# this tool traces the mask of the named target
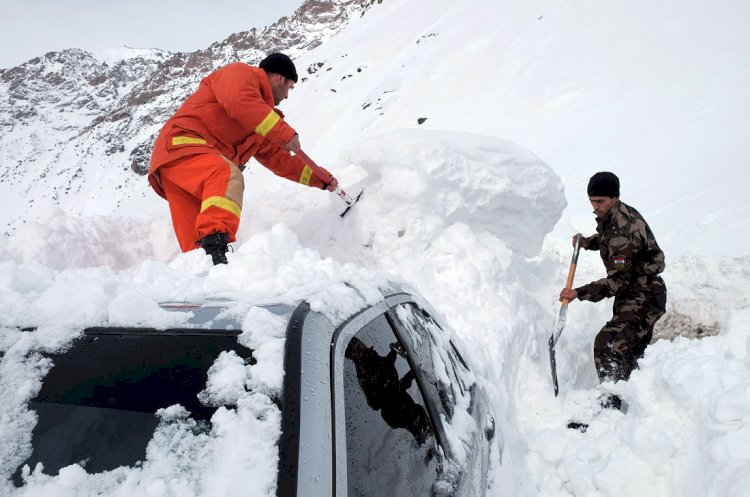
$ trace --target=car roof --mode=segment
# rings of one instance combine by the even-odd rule
[[[288,320],[297,306],[288,304],[270,304],[258,306],[253,306],[245,302],[226,299],[212,299],[214,300],[175,302],[163,302],[158,305],[166,311],[188,314],[187,320],[179,328],[168,328],[162,331],[182,330],[187,333],[190,329],[208,331],[236,330],[238,335],[242,330],[244,316],[250,307],[259,307]],[[124,331],[133,327],[106,326],[92,327],[87,329],[115,329]]]

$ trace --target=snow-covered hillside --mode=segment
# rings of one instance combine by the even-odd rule
[[[246,189],[242,223],[229,268],[214,267],[198,252],[178,255],[166,206],[129,167],[122,151],[118,168],[97,175],[93,171],[108,159],[97,131],[39,123],[81,119],[63,107],[8,102],[13,90],[1,72],[0,97],[4,98],[0,144],[0,187],[3,218],[14,226],[0,243],[0,349],[55,348],[87,325],[113,320],[126,324],[147,321],[157,301],[230,295],[250,300],[265,292],[285,299],[287,288],[309,288],[317,281],[348,281],[355,285],[387,276],[402,278],[422,293],[445,317],[479,363],[490,386],[505,449],[502,467],[495,468],[495,496],[748,496],[750,457],[750,313],[750,254],[747,249],[750,173],[744,165],[746,144],[750,142],[750,37],[742,24],[750,10],[740,1],[706,2],[586,1],[574,3],[420,0],[384,0],[373,4],[320,44],[294,52],[302,79],[281,107],[300,134],[303,149],[340,178],[344,186],[365,187],[363,199],[345,219],[337,218],[335,197],[280,180],[255,163],[245,171]],[[572,302],[558,352],[561,396],[553,397],[546,346],[571,253],[570,235],[594,232],[594,218],[584,192],[590,174],[607,169],[621,176],[623,199],[645,215],[667,257],[668,313],[658,325],[659,334],[679,339],[654,342],[629,383],[601,387],[619,393],[629,405],[628,413],[598,412],[596,379],[591,352],[593,336],[608,318],[611,300],[596,304]],[[36,496],[95,492],[95,478],[77,472],[68,478],[39,479]],[[604,274],[596,253],[582,253],[575,282],[584,283]],[[178,488],[154,484],[159,475],[145,473],[122,492],[160,488],[158,495],[175,495]],[[168,113],[164,104],[148,129],[133,127],[117,140],[143,141]],[[38,324],[47,343],[28,344],[11,327]],[[83,166],[74,183],[44,181],[45,177],[77,175],[64,161]],[[592,421],[586,434],[565,428],[573,417]],[[173,102],[190,90],[177,85],[158,98]],[[191,495],[207,495],[211,488],[191,479]],[[167,70],[160,81],[162,90],[179,79]],[[71,141],[60,153],[40,143]],[[30,382],[15,397],[29,395],[38,383]],[[179,84],[198,81],[196,72]],[[14,114],[34,109],[37,117]],[[17,434],[0,432],[1,442]],[[187,64],[189,53],[174,61]]]
[[[730,242],[735,231],[748,231],[749,208],[744,191],[750,180],[745,149],[750,137],[750,43],[742,27],[748,6],[739,0],[723,1],[716,5],[698,1],[680,2],[616,1],[605,4],[591,0],[576,3],[467,1],[463,2],[392,0],[384,4],[319,49],[299,57],[302,66],[323,64],[311,78],[314,84],[298,85],[287,106],[289,120],[301,128],[304,143],[335,168],[336,152],[361,136],[416,125],[424,117],[422,128],[466,131],[499,137],[525,146],[553,166],[564,181],[571,203],[555,233],[567,236],[571,230],[591,229],[592,223],[585,197],[585,185],[592,172],[611,169],[621,176],[624,198],[644,210],[669,255],[686,253],[746,255],[746,248]]]

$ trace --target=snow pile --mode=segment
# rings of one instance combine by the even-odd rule
[[[27,486],[15,491],[7,479],[30,453],[31,431],[36,423],[35,415],[26,409],[26,402],[38,393],[43,377],[52,365],[38,353],[61,351],[88,326],[107,323],[116,325],[170,327],[186,323],[190,313],[164,311],[157,305],[159,301],[209,298],[223,296],[256,303],[291,303],[312,294],[311,302],[336,320],[364,306],[367,298],[375,300],[388,285],[385,278],[361,268],[339,264],[299,245],[297,238],[284,225],[279,225],[247,241],[236,253],[229,255],[233,265],[215,268],[201,251],[181,255],[169,264],[153,261],[116,272],[105,266],[56,271],[45,266],[6,259],[0,266],[0,294],[2,373],[1,392],[5,400],[0,408],[0,456],[3,479],[0,494],[21,496],[70,495],[222,495],[248,491],[254,495],[270,495],[276,484],[277,443],[281,414],[272,399],[279,396],[283,378],[281,369],[285,327],[278,317],[251,305],[247,305],[240,342],[256,349],[257,364],[250,366],[234,354],[222,353],[209,372],[209,380],[200,397],[204,404],[218,406],[209,432],[199,426],[177,405],[160,412],[161,423],[147,449],[146,460],[139,466],[89,475],[79,464],[62,469],[58,476],[45,475],[42,468],[29,468]],[[129,238],[131,223],[108,224],[105,237],[89,237],[94,245],[116,244]],[[38,247],[37,257],[55,260],[55,244],[44,243],[44,239],[29,238],[30,247]],[[96,218],[87,222],[68,224],[87,231]],[[35,333],[18,331],[14,326],[37,326]],[[64,243],[65,235],[56,234]]]
[[[338,218],[335,196],[303,189],[253,171],[243,229],[228,266],[213,267],[202,251],[180,254],[167,263],[156,259],[175,251],[173,239],[163,233],[163,218],[72,218],[52,212],[48,225],[28,225],[19,236],[0,242],[0,347],[3,353],[0,446],[3,476],[7,479],[28,454],[34,417],[25,407],[50,365],[38,353],[63,349],[84,327],[105,323],[168,326],[185,322],[189,315],[162,311],[157,302],[233,298],[246,330],[239,340],[257,350],[257,364],[249,366],[230,353],[217,359],[202,397],[206,403],[219,406],[209,431],[200,431],[177,405],[160,412],[161,422],[142,465],[92,475],[76,464],[52,476],[30,467],[29,485],[16,491],[6,479],[0,488],[3,495],[212,495],[252,489],[253,495],[268,495],[274,487],[280,413],[273,402],[282,385],[283,324],[257,304],[292,303],[304,298],[337,322],[388,290],[389,280],[400,278],[418,289],[459,334],[493,398],[499,432],[505,441],[504,461],[494,476],[496,495],[681,495],[734,495],[749,453],[742,450],[750,401],[746,387],[748,372],[747,316],[742,277],[721,291],[726,274],[747,274],[748,260],[677,265],[667,280],[678,304],[700,280],[705,298],[720,299],[727,289],[738,293],[727,305],[722,334],[698,341],[660,342],[651,347],[629,384],[602,386],[602,390],[619,393],[630,406],[630,413],[600,412],[590,346],[593,335],[606,319],[608,302],[595,305],[573,303],[560,348],[561,397],[553,398],[546,347],[570,250],[565,241],[546,241],[539,255],[529,259],[515,252],[519,243],[538,247],[565,205],[559,181],[551,168],[518,147],[491,138],[451,133],[409,131],[369,140],[350,154],[346,174],[366,190],[360,202],[345,219]],[[136,222],[139,229],[156,234],[141,249],[155,258],[141,262],[127,249]],[[596,253],[581,260],[580,283],[602,272]],[[573,417],[592,423],[586,435],[569,430],[564,425]],[[461,445],[461,417],[457,417],[453,443]],[[16,326],[38,326],[36,333],[18,332]],[[85,258],[76,254],[94,246]],[[272,202],[282,196],[289,202]]]
[[[24,266],[42,265],[55,270],[106,266],[115,270],[136,266],[146,259],[166,260],[175,256],[179,251],[173,245],[173,236],[169,217],[156,218],[143,216],[134,216],[126,219],[122,218],[113,223],[111,218],[106,216],[70,217],[59,207],[50,203],[43,207],[44,214],[38,222],[24,224],[18,227],[13,236],[0,243],[0,258],[18,261]],[[123,236],[128,230],[131,236]]]
[[[668,338],[677,334],[688,337],[698,337],[717,334],[723,324],[730,320],[733,312],[750,307],[750,295],[747,291],[747,283],[750,279],[750,257],[726,257],[686,255],[671,263],[665,272],[665,278],[671,282],[670,293],[678,298],[672,300],[668,313],[656,329],[657,335]]]
[[[7,260],[2,263],[2,325],[39,327],[34,334],[11,329],[2,343],[9,401],[2,407],[3,419],[17,419],[4,438],[5,475],[27,456],[33,422],[23,404],[37,392],[48,365],[39,362],[38,351],[61,350],[87,326],[100,324],[168,326],[184,324],[190,314],[162,311],[157,302],[230,298],[238,301],[245,331],[238,340],[255,350],[256,364],[249,366],[233,353],[221,354],[211,369],[208,382],[200,397],[205,404],[219,406],[209,432],[199,430],[179,405],[160,411],[161,422],[142,466],[90,475],[80,466],[65,468],[59,476],[50,476],[32,467],[28,485],[16,495],[71,495],[145,493],[149,495],[212,495],[229,491],[221,485],[257,485],[251,493],[265,496],[275,484],[275,442],[280,414],[271,400],[279,395],[283,379],[284,320],[255,306],[272,303],[292,303],[304,298],[336,323],[381,296],[394,278],[407,280],[435,294],[441,311],[457,317],[472,301],[455,296],[484,295],[516,281],[509,269],[513,251],[508,247],[523,243],[539,246],[564,206],[559,180],[545,164],[515,145],[481,136],[412,131],[371,140],[357,151],[358,162],[351,161],[352,172],[358,171],[367,195],[345,220],[335,216],[335,198],[315,191],[317,203],[297,212],[294,201],[280,214],[292,227],[276,223],[241,239],[229,257],[230,265],[214,267],[202,251],[181,254],[168,263],[152,260],[134,264],[140,250],[166,254],[174,242],[156,235],[139,249],[127,245],[134,225],[157,234],[165,220],[98,218],[72,219],[58,211],[50,214],[49,225],[30,225],[0,246]],[[466,422],[458,415],[452,428],[454,443],[460,446]],[[391,156],[387,152],[395,141],[402,153]],[[289,185],[280,184],[266,191],[276,195]],[[510,226],[515,222],[526,227],[520,234]],[[250,477],[257,470],[267,477]],[[504,305],[497,312],[511,312]]]
[[[385,222],[400,221],[398,226],[376,226],[370,229],[384,235],[395,229],[399,237],[409,237],[401,245],[410,246],[408,241],[416,236],[411,231],[424,222],[429,228],[438,223],[445,227],[462,223],[478,233],[485,232],[504,241],[512,251],[528,256],[535,255],[539,252],[543,238],[557,222],[566,204],[558,176],[537,157],[517,145],[501,140],[475,134],[441,131],[397,130],[369,139],[347,155],[343,162],[358,162],[378,187],[367,193],[372,198],[370,215]],[[431,216],[425,220],[425,213]]]
[[[750,483],[747,468],[750,463],[746,444],[750,443],[750,341],[745,330],[750,322],[750,313],[746,310],[735,315],[729,327],[719,336],[695,340],[679,338],[673,342],[661,341],[652,344],[628,383],[604,386],[606,390],[620,394],[629,405],[626,415],[616,411],[602,411],[597,404],[594,390],[577,390],[565,395],[559,405],[537,405],[533,417],[555,421],[545,429],[530,426],[522,432],[528,446],[524,459],[528,471],[544,471],[544,476],[528,486],[526,495],[600,495],[610,497],[626,495],[659,496],[746,496],[745,490]],[[586,433],[564,429],[569,418],[591,423]]]
[[[505,326],[503,315],[512,314],[525,306],[521,301],[529,300],[528,305],[537,308],[520,287],[517,271],[513,267],[516,251],[529,255],[538,254],[544,238],[558,220],[565,203],[559,178],[544,162],[519,146],[498,139],[465,133],[413,130],[399,130],[369,139],[343,155],[341,163],[350,165],[343,172],[351,178],[361,178],[354,187],[363,186],[365,190],[360,202],[340,223],[320,221],[318,212],[308,210],[291,228],[303,238],[315,242],[318,250],[338,260],[351,261],[363,266],[397,274],[414,286],[443,313],[459,320],[457,329],[465,329],[469,336]],[[507,302],[496,297],[506,293]],[[469,317],[466,309],[478,310]],[[507,292],[514,285],[519,292]]]
[[[0,349],[3,353],[0,447],[3,473],[7,479],[27,456],[35,418],[24,404],[36,394],[50,365],[38,354],[62,349],[87,326],[105,323],[167,327],[186,323],[189,313],[163,311],[157,302],[230,298],[239,302],[231,311],[244,323],[240,342],[254,349],[257,363],[249,366],[231,352],[218,357],[200,399],[218,407],[209,431],[199,429],[178,405],[160,412],[160,424],[142,465],[92,475],[76,464],[53,476],[31,467],[28,486],[16,491],[7,480],[0,487],[1,495],[211,495],[251,489],[254,495],[268,495],[274,488],[280,414],[274,402],[283,383],[284,320],[256,306],[271,303],[293,303],[304,297],[336,323],[380,296],[396,278],[416,288],[456,331],[493,399],[499,435],[505,440],[503,464],[494,469],[494,495],[620,495],[731,496],[745,481],[740,469],[750,463],[744,444],[750,401],[745,384],[750,373],[748,361],[746,279],[750,266],[747,258],[681,258],[664,274],[670,290],[670,313],[687,312],[695,322],[717,321],[723,329],[718,336],[696,340],[679,339],[652,345],[630,383],[597,387],[591,352],[592,337],[607,319],[611,303],[572,303],[558,353],[561,395],[553,397],[546,347],[570,255],[569,240],[544,239],[566,205],[558,177],[547,165],[514,144],[477,135],[409,130],[372,138],[343,156],[345,184],[366,189],[359,204],[342,220],[337,197],[278,180],[257,168],[251,170],[243,226],[228,266],[214,267],[201,250],[178,255],[165,219],[153,216],[72,218],[59,211],[50,212],[46,224],[27,224],[15,236],[0,242]],[[586,253],[579,261],[578,284],[601,277],[603,270],[597,253]],[[603,391],[619,393],[629,405],[628,415],[600,410],[597,398]],[[454,447],[459,447],[466,428],[460,415],[448,427]],[[586,435],[565,428],[571,418],[591,423]],[[140,241],[132,236],[134,230],[153,234]],[[26,325],[39,327],[35,334],[16,330]]]
[[[249,394],[239,400],[235,409],[220,407],[211,419],[212,426],[210,434],[201,429],[180,405],[158,411],[160,423],[148,446],[146,459],[142,465],[131,468],[119,468],[98,474],[88,474],[81,466],[76,464],[62,468],[56,477],[43,474],[40,467],[26,476],[28,483],[20,489],[9,488],[7,480],[0,488],[1,494],[28,497],[62,497],[106,495],[116,497],[139,495],[151,497],[213,495],[236,495],[248,492],[253,495],[271,495],[276,486],[276,466],[278,459],[277,442],[280,432],[280,411],[265,395]]]
[[[257,362],[249,368],[250,378],[247,386],[249,390],[261,392],[273,398],[279,397],[282,391],[284,371],[279,367],[284,361],[284,350],[286,335],[286,322],[281,318],[264,309],[254,308],[247,313],[243,326],[244,333],[239,337],[239,342],[254,351],[253,354]]]

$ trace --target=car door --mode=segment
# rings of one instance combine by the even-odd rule
[[[390,311],[387,304],[370,309],[343,326],[335,336],[332,349],[333,398],[334,404],[335,495],[355,497],[437,495],[444,496],[467,495],[483,495],[484,478],[477,485],[477,491],[463,492],[466,487],[461,480],[467,475],[456,458],[451,456],[455,449],[449,449],[447,438],[454,435],[447,432],[443,420],[453,421],[456,402],[455,388],[462,392],[461,398],[470,402],[469,390],[474,382],[470,375],[436,380],[430,341],[423,340],[422,359],[417,352],[416,341],[403,335],[416,336],[416,331],[399,322],[396,310]],[[472,441],[467,444],[462,461],[480,465],[480,473],[484,468],[481,449]],[[392,306],[409,299],[405,296],[400,296]]]
[[[481,496],[486,492],[490,452],[490,443],[495,435],[495,425],[485,393],[459,350],[454,338],[439,324],[431,314],[413,302],[406,302],[394,306],[390,311],[397,334],[401,337],[416,368],[422,373],[425,396],[435,400],[436,418],[440,420],[438,432],[444,431],[444,449],[449,460],[458,465],[459,474],[454,478],[457,496]]]
[[[433,487],[438,480],[438,446],[433,423],[403,348],[385,314],[386,308],[382,308],[379,314],[360,326],[346,328],[335,338],[333,351],[334,381],[335,495],[357,497],[431,495]]]

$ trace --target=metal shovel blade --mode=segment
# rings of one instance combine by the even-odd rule
[[[343,218],[349,211],[359,200],[364,192],[364,189],[360,189],[359,192],[351,196],[342,191],[347,198],[342,197],[344,196],[338,195],[343,199],[346,204],[346,206],[339,216]]]
[[[551,372],[555,396],[558,396],[559,389],[556,366],[555,346],[561,335],[565,325],[567,310],[567,305],[562,305],[552,333],[549,339],[549,352]]]
[[[568,300],[563,300],[556,322],[548,343],[549,345],[550,364],[555,396],[557,396],[559,391],[558,381],[556,367],[555,346],[561,335],[565,325],[568,304]],[[573,253],[569,269],[565,289],[571,289],[573,282],[582,238],[582,234],[576,234]]]

